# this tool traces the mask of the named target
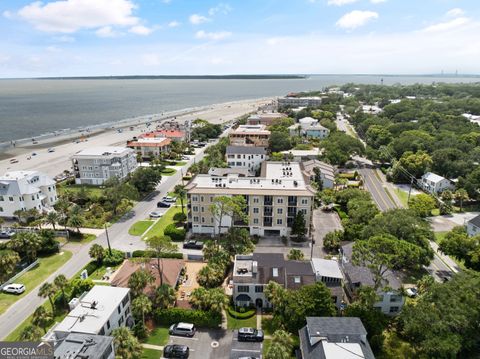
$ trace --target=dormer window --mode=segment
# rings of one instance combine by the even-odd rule
[[[278,268],[273,268],[272,271],[272,276],[274,277],[278,277],[279,273]]]

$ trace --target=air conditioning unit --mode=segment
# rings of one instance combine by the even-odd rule
[[[78,306],[79,302],[80,304],[79,298],[72,298],[72,300],[68,303],[70,311],[71,311]]]

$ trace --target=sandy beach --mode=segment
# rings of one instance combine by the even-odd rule
[[[158,123],[174,119],[180,123],[190,120],[201,118],[214,123],[222,123],[231,121],[245,114],[256,111],[259,106],[269,103],[273,98],[258,99],[230,102],[176,111],[150,116],[146,116],[120,121],[116,124],[109,124],[109,128],[98,126],[95,132],[88,133],[87,141],[77,143],[73,142],[87,132],[78,132],[41,139],[34,145],[30,141],[1,151],[0,174],[10,171],[21,170],[37,170],[54,177],[65,170],[70,170],[72,165],[70,157],[77,152],[88,147],[112,145],[119,146],[124,146],[129,139],[147,130],[145,123],[151,121],[153,129]],[[18,159],[18,163],[9,163],[12,158]],[[48,153],[48,148],[53,148],[54,152]],[[130,130],[130,126],[134,126],[134,130]],[[122,127],[122,132],[117,131]],[[32,156],[33,151],[37,154]]]

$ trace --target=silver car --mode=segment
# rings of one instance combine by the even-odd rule
[[[22,294],[24,291],[25,293],[25,286],[22,284],[17,284],[13,283],[5,286],[3,289],[4,292],[15,294]]]

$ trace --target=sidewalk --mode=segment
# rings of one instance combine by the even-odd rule
[[[458,273],[462,269],[456,264],[457,263],[453,260],[448,256],[439,251],[439,247],[437,243],[433,241],[430,241],[430,245],[437,255],[454,273]]]

